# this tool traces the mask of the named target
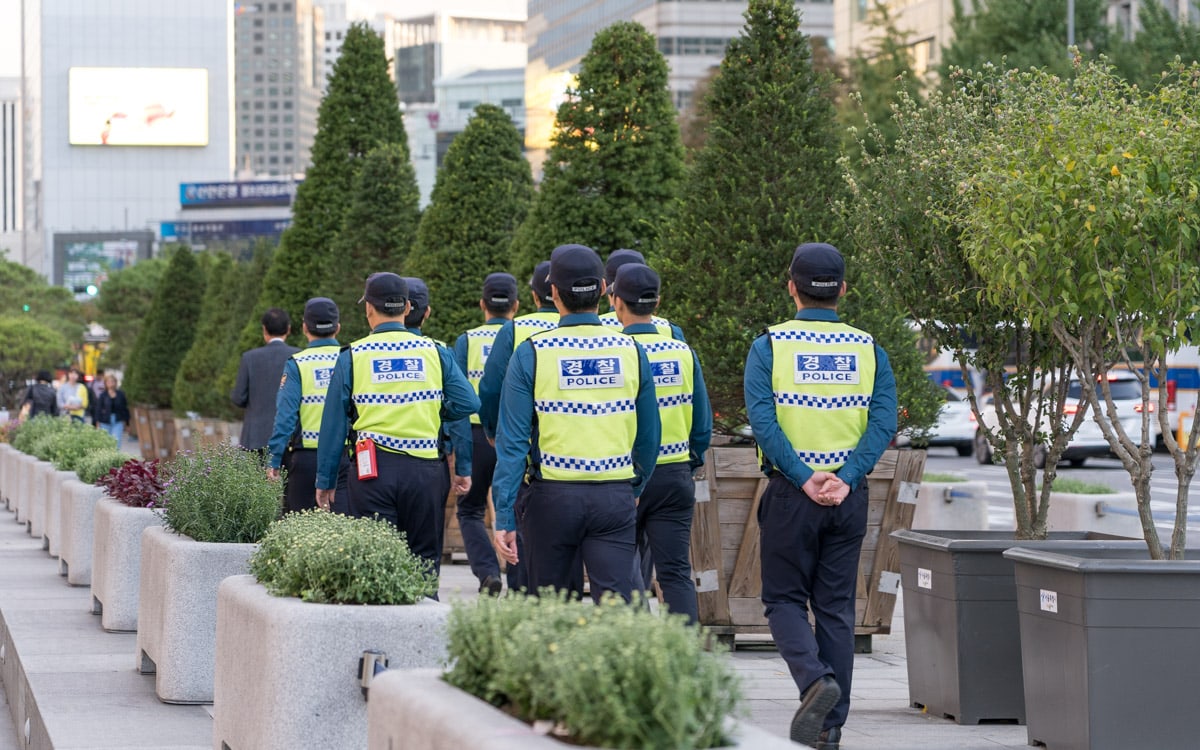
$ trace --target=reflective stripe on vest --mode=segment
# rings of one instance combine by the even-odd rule
[[[688,345],[660,333],[638,333],[633,335],[645,351],[653,373],[661,424],[661,442],[658,454],[657,464],[683,463],[690,460],[690,434],[693,422],[694,362],[692,351]]]
[[[556,312],[536,312],[514,318],[513,323],[514,353],[518,345],[535,334],[543,331],[552,330],[558,327],[560,315]]]
[[[651,317],[651,324],[655,326],[660,335],[670,338],[674,338],[674,334],[669,320],[655,315]],[[610,328],[615,328],[619,330],[624,328],[619,321],[616,315],[615,311],[610,311],[600,316],[601,323]]]
[[[301,447],[307,449],[317,449],[319,433],[328,386],[339,352],[338,346],[321,346],[300,351],[292,355],[292,359],[296,362],[300,377],[301,397],[299,409],[299,426],[301,438]]]
[[[437,459],[441,404],[443,399],[443,374],[437,345],[430,339],[404,331],[387,331],[372,334],[350,345],[353,370],[352,398],[359,414],[353,425],[359,437],[370,439],[381,447],[422,458]]]
[[[843,466],[865,432],[873,389],[876,364],[874,342],[870,335],[843,323],[834,321],[792,320],[768,329],[773,355],[772,384],[778,424],[800,460],[817,470],[835,470]]]
[[[474,390],[478,394],[487,359],[490,354],[496,336],[503,324],[485,324],[465,332],[467,336],[467,378]],[[478,413],[473,413],[470,417],[471,424],[482,424]]]
[[[633,338],[598,325],[581,325],[539,334],[531,338],[535,359],[533,396],[538,428],[537,446],[542,478],[555,481],[614,481],[634,478],[632,449],[637,430],[636,403],[640,380],[639,356]]]

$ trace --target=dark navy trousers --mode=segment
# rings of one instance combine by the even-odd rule
[[[774,476],[762,496],[758,512],[761,545],[762,597],[772,636],[801,693],[816,680],[829,674],[835,677],[842,691],[842,698],[825,719],[824,729],[844,725],[848,713],[854,658],[854,629],[858,564],[867,521],[867,482],[860,483],[838,507],[819,506],[782,476]],[[814,614],[815,632],[808,619],[809,606]]]
[[[286,473],[285,480],[285,512],[296,512],[317,507],[315,483],[317,462],[315,449],[293,449],[285,452],[281,464]],[[349,516],[349,460],[344,456],[338,472],[334,503],[330,509],[334,512]]]
[[[628,602],[631,598],[635,560],[636,506],[630,482],[625,481],[603,482],[565,482],[534,479],[529,484],[524,506],[518,520],[524,543],[524,562],[528,573],[530,589],[535,591],[548,586],[560,591],[574,591],[578,583],[580,559],[586,568],[593,600],[598,601],[603,592],[614,591]]]
[[[643,490],[637,505],[637,540],[642,580],[648,582],[653,568],[665,603],[670,612],[684,615],[694,624],[699,616],[695,584],[691,577],[690,542],[695,500],[695,487],[690,463],[658,464]]]
[[[381,517],[406,534],[408,545],[413,552],[431,563],[435,572],[439,572],[443,543],[445,504],[449,492],[450,480],[446,462],[442,460],[424,459],[378,449],[376,453],[378,477],[361,481],[352,469],[349,486],[352,515],[359,517]]]
[[[472,486],[467,494],[458,496],[456,513],[463,540],[465,550],[472,572],[481,583],[489,576],[499,576],[499,563],[484,521],[487,505],[488,493],[492,482],[496,461],[495,449],[487,440],[481,425],[472,425],[473,456],[472,463]]]

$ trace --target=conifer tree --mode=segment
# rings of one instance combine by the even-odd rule
[[[393,143],[374,148],[363,159],[361,169],[354,179],[351,199],[341,231],[335,243],[337,261],[329,275],[330,283],[319,295],[331,297],[342,310],[340,339],[349,342],[370,333],[362,311],[354,312],[367,276],[378,271],[401,273],[414,241],[420,216],[420,194],[407,149],[403,144]],[[300,328],[297,321],[292,328]]]
[[[109,331],[110,339],[101,358],[101,366],[112,369],[127,370],[130,362],[133,349],[153,301],[157,287],[167,266],[167,257],[159,257],[141,260],[128,267],[113,272],[101,287],[96,302],[98,313],[98,322]]]
[[[244,319],[239,310],[240,278],[248,274],[250,269],[234,262],[229,254],[222,252],[211,255],[208,282],[193,343],[181,363],[176,375],[172,397],[172,408],[179,415],[194,411],[204,417],[219,418],[230,416],[233,408],[227,391],[221,392],[218,376],[230,354],[235,348],[235,338]]]
[[[205,290],[204,279],[194,253],[186,246],[180,246],[172,255],[157,289],[144,325],[135,343],[124,387],[131,404],[143,404],[153,408],[170,406],[176,374],[193,341]]]
[[[255,346],[262,314],[268,307],[281,307],[298,321],[306,299],[324,295],[334,267],[341,262],[333,248],[351,200],[353,182],[367,153],[383,144],[407,145],[396,89],[388,74],[388,63],[382,38],[365,23],[353,23],[347,32],[318,113],[318,127],[312,150],[312,163],[297,191],[293,211],[293,223],[284,233],[255,310],[242,332],[242,350]],[[296,324],[290,341],[298,345],[304,342]]]
[[[554,139],[544,166],[544,176],[530,212],[513,241],[513,274],[526,279],[537,262],[548,258],[552,248],[565,243],[583,243],[605,256],[618,247],[636,249],[651,257],[657,249],[662,221],[676,195],[683,170],[683,153],[677,117],[668,88],[668,68],[653,36],[635,22],[619,22],[597,33],[580,66],[577,86],[568,91],[568,99],[558,109]]]
[[[240,266],[235,285],[237,293],[234,317],[238,322],[235,328],[228,334],[230,345],[223,353],[223,366],[219,373],[217,389],[225,400],[229,415],[236,416],[238,411],[229,400],[229,395],[234,386],[242,352],[262,344],[261,322],[255,330],[256,338],[243,347],[244,337],[239,338],[239,331],[245,332],[241,323],[254,314],[261,293],[263,281],[269,269],[277,246],[268,238],[260,238],[255,244],[252,258],[248,265]],[[255,320],[260,320],[263,311],[259,311]]]
[[[432,289],[434,313],[425,329],[428,334],[447,341],[482,322],[478,304],[483,280],[488,273],[508,270],[510,245],[516,229],[526,217],[533,194],[531,170],[522,153],[522,139],[510,117],[500,107],[481,103],[463,132],[453,139],[418,230],[417,242],[406,266],[407,274],[423,278]]]

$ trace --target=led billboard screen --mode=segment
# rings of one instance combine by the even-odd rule
[[[178,68],[92,68],[74,67],[69,70],[69,143],[74,145],[121,146],[203,146],[208,144],[208,71],[204,69]]]

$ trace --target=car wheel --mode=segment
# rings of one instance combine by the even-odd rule
[[[982,465],[992,464],[992,450],[990,445],[982,432],[977,430],[974,440],[974,452],[977,462]]]
[[[1046,464],[1047,456],[1047,450],[1045,446],[1037,445],[1033,451],[1033,466],[1037,469],[1044,469]]]
[[[974,451],[974,447],[972,443],[966,443],[964,444],[959,444],[955,446],[957,455],[961,457],[969,457]]]
[[[1077,458],[1069,460],[1070,467],[1075,468],[1083,468],[1086,462],[1086,458]]]

